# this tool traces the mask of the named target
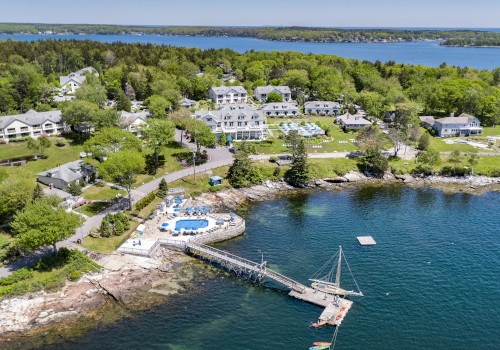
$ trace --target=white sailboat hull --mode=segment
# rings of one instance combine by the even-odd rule
[[[338,287],[332,283],[318,282],[313,282],[311,285],[313,289],[329,294],[341,296],[363,296],[362,292],[348,291]]]

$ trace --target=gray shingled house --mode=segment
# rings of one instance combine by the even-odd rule
[[[77,182],[81,185],[85,185],[94,179],[96,174],[96,168],[90,165],[86,164],[81,160],[70,162],[49,170],[37,174],[37,179],[40,183],[63,190],[67,189],[72,182]]]

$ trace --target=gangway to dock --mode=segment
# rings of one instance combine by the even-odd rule
[[[267,278],[273,280],[289,289],[289,295],[300,300],[325,308],[318,321],[335,326],[339,326],[352,305],[352,301],[345,299],[339,298],[333,295],[307,286],[267,267],[266,262],[257,263],[222,250],[192,240],[184,242],[165,240],[160,240],[159,243],[168,246],[175,246],[176,250],[180,248],[190,255],[216,264],[240,276],[260,282]]]

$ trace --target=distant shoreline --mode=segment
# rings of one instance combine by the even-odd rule
[[[0,23],[0,32],[5,35],[22,34],[55,35],[61,34],[72,35],[150,35],[173,36],[218,37],[254,38],[264,40],[288,42],[327,43],[390,43],[435,41],[442,42],[459,40],[464,42],[452,46],[477,47],[497,47],[497,42],[500,42],[500,32],[490,31],[486,28],[481,30],[473,29],[437,29],[427,28],[423,29],[381,28],[338,28],[316,27],[255,27],[213,26],[152,26],[118,25],[78,24],[42,24]],[[482,44],[477,46],[470,44],[476,42]],[[491,41],[492,46],[483,45]]]

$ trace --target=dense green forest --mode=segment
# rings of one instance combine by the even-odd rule
[[[213,27],[191,26],[132,26],[110,25],[60,24],[20,24],[0,23],[0,33],[26,33],[35,34],[48,32],[59,33],[112,34],[148,34],[202,36],[219,36],[252,37],[261,39],[287,41],[330,42],[375,42],[386,41],[390,42],[453,39],[452,44],[445,40],[443,45],[454,45],[485,46],[492,42],[494,47],[500,40],[500,33],[475,30],[437,30],[433,29],[423,30],[389,29],[355,29],[300,27]]]
[[[89,101],[101,108],[106,98],[118,99],[120,108],[130,105],[125,99],[145,100],[149,108],[160,115],[177,106],[178,100],[184,96],[198,100],[206,99],[209,87],[229,83],[222,80],[229,74],[234,77],[231,84],[244,86],[249,91],[262,84],[289,85],[299,102],[306,100],[343,100],[350,104],[354,103],[361,104],[370,115],[382,117],[387,110],[400,109],[413,116],[420,114],[440,116],[465,112],[478,116],[484,125],[498,124],[500,120],[500,67],[492,71],[442,65],[438,68],[402,64],[360,61],[329,55],[304,54],[296,52],[250,52],[243,54],[227,49],[221,50],[205,50],[144,44],[102,43],[87,41],[48,41],[31,43],[10,41],[0,43],[0,114],[24,112],[31,108],[42,110],[61,107],[52,101],[51,97],[60,75],[89,66],[95,67],[100,73],[99,79],[90,78],[84,87],[77,92],[77,98]]]
[[[442,45],[449,46],[461,46],[484,47],[500,47],[500,38],[454,38],[452,39],[448,39],[443,42]]]

